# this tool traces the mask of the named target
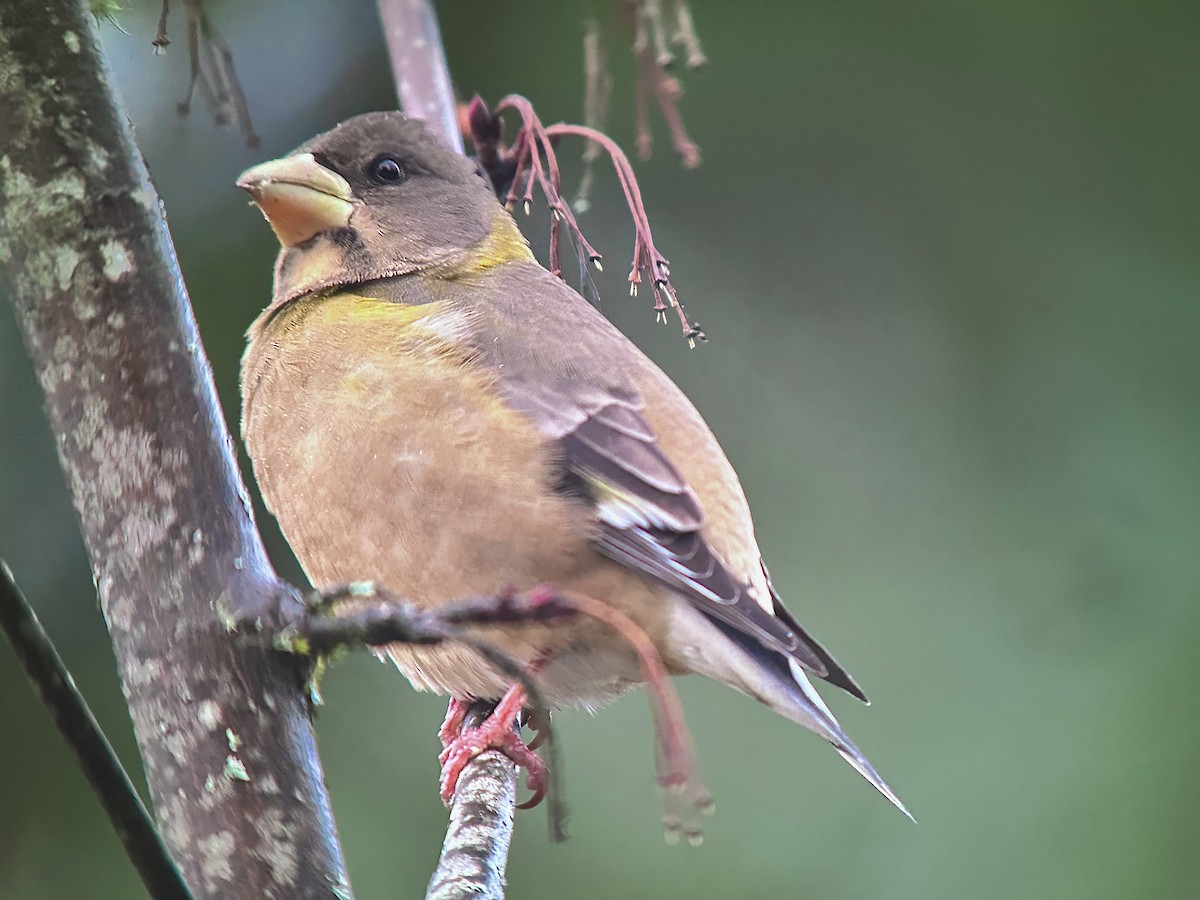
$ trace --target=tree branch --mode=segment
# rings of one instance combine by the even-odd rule
[[[303,692],[308,662],[231,640],[214,611],[219,600],[235,608],[272,608],[287,589],[272,571],[258,537],[161,211],[100,53],[94,19],[81,0],[50,0],[35,7],[20,0],[0,0],[0,265],[5,268],[22,337],[37,374],[81,525],[163,837],[193,892],[208,896],[349,896],[349,891]]]
[[[377,0],[401,107],[408,115],[422,119],[455,149],[463,153],[464,147],[461,129],[458,122],[456,102],[437,19],[432,0]]]
[[[514,824],[517,770],[515,765],[499,751],[491,750],[476,757],[460,776],[438,865],[427,888],[426,900],[458,900],[462,898],[503,898],[507,860]],[[487,707],[472,707],[465,722],[466,727],[478,727],[489,714]]]
[[[0,629],[8,638],[22,666],[42,701],[50,711],[60,733],[71,748],[150,895],[158,900],[188,900],[192,897],[131,781],[37,617],[16,584],[10,568],[0,559]]]

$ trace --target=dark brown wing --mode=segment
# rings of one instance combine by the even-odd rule
[[[587,498],[595,507],[601,527],[595,541],[599,550],[614,560],[649,575],[689,599],[703,613],[760,642],[765,647],[785,654],[819,677],[828,677],[827,655],[791,619],[775,616],[752,596],[750,586],[738,579],[710,548],[700,532],[705,519],[696,496],[657,443],[653,430],[642,416],[640,398],[632,391],[588,385],[548,386],[506,379],[501,385],[510,404],[536,422],[542,431],[556,440],[563,457],[564,488]]]

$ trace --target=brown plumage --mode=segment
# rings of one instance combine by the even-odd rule
[[[866,699],[851,677],[784,611],[763,567],[747,503],[733,469],[700,414],[667,376],[579,295],[536,262],[516,226],[469,161],[396,112],[355,117],[280,160],[251,169],[240,179],[281,239],[274,300],[251,327],[242,371],[243,433],[264,496],[314,586],[370,579],[419,604],[434,607],[462,598],[547,583],[598,599],[622,611],[648,633],[671,672],[707,674],[822,735],[896,806],[904,807],[847,737],[805,677],[811,673]],[[538,663],[538,681],[550,706],[597,705],[640,683],[638,662],[628,643],[598,621],[584,619],[490,631],[487,635],[523,664]],[[391,657],[415,686],[461,698],[499,699],[509,681],[468,648],[443,646],[392,648]]]

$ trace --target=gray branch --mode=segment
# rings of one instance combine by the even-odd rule
[[[422,119],[456,149],[462,152],[464,147],[461,130],[458,124],[456,102],[437,19],[432,0],[377,0],[401,107],[409,115]]]
[[[86,778],[91,785],[148,892],[157,900],[191,900],[192,895],[185,885],[150,816],[122,765],[33,610],[19,590],[7,565],[0,559],[0,629],[8,638],[31,683],[50,712],[61,735],[74,752]]]
[[[504,898],[505,874],[515,815],[516,766],[499,751],[488,751],[475,759],[460,776],[438,865],[428,887],[426,900],[458,900],[462,898]],[[468,716],[465,724],[469,727],[480,724],[489,710],[475,708]]]
[[[5,270],[23,339],[36,371],[81,525],[162,834],[192,891],[203,896],[324,897],[349,895],[304,693],[305,662],[230,639],[215,611],[219,603],[240,609],[275,606],[284,587],[268,564],[237,469],[160,206],[103,63],[93,18],[82,0],[0,1],[0,265]]]

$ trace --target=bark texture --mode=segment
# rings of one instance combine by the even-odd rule
[[[516,766],[499,751],[489,751],[474,759],[460,777],[438,865],[427,889],[426,900],[458,900],[462,898],[503,898],[505,894],[505,876],[515,814]],[[468,717],[467,726],[479,725],[486,717],[488,709],[474,709]]]
[[[88,5],[80,0],[0,0],[0,257],[26,348],[34,364],[81,525],[162,832],[191,889],[201,897],[349,897],[346,877],[312,732],[301,661],[234,640],[222,624],[217,609],[268,609],[287,588],[278,581],[261,547],[171,244],[163,213],[106,72]]]

